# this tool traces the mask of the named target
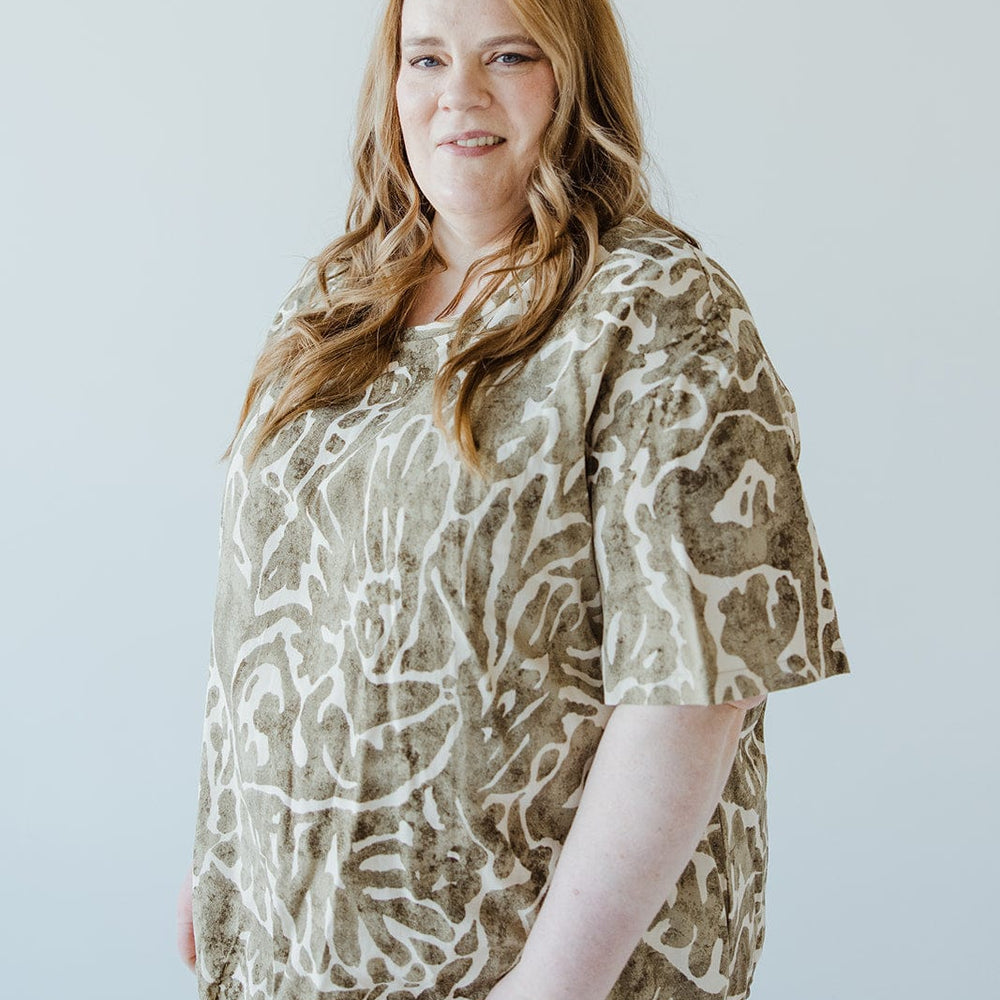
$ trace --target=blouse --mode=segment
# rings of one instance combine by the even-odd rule
[[[617,704],[708,705],[801,685],[848,671],[826,570],[797,472],[799,437],[793,401],[765,353],[742,295],[721,267],[678,236],[630,220],[604,234],[599,267],[520,372],[488,390],[473,418],[484,476],[469,471],[431,415],[433,383],[456,327],[449,321],[406,330],[394,361],[355,404],[309,410],[288,425],[249,463],[249,442],[274,396],[265,391],[238,435],[225,489],[195,851],[195,916],[200,997],[255,1000],[480,1000],[518,960],[567,836],[602,731]],[[610,993],[611,1000],[699,1000],[746,997],[763,938],[766,857],[764,703],[748,712],[725,790],[693,856]],[[473,335],[511,320],[532,296],[531,280],[502,287],[477,317]],[[271,335],[282,336],[294,314],[318,294],[308,269],[279,312]]]

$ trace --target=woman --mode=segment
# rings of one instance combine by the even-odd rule
[[[765,854],[763,720],[766,693],[846,671],[830,590],[795,468],[798,440],[792,402],[765,354],[739,292],[725,273],[651,207],[640,167],[641,141],[623,43],[607,0],[390,0],[363,87],[348,232],[319,256],[283,305],[253,376],[234,445],[226,495],[194,870],[195,963],[202,997],[469,1000],[694,1000],[746,997],[762,939]]]

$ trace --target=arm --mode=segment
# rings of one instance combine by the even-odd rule
[[[603,1000],[693,854],[718,803],[732,764],[746,710],[764,698],[707,707],[616,706],[600,743],[580,803],[549,888],[518,965],[491,992],[486,1000]]]

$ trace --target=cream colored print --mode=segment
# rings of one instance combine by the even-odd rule
[[[491,392],[476,423],[488,476],[469,475],[430,417],[433,376],[447,353],[449,326],[408,330],[395,362],[355,407],[311,412],[288,426],[250,467],[243,447],[270,398],[250,417],[230,468],[224,501],[218,594],[207,704],[195,867],[200,996],[252,1000],[480,1000],[518,957],[573,817],[590,761],[614,703],[705,704],[803,684],[847,670],[826,573],[797,474],[798,432],[791,399],[769,362],[739,292],[719,267],[679,239],[630,223],[607,234],[602,266],[520,376]],[[763,705],[749,714],[725,793],[689,866],[634,953],[612,995],[615,1000],[697,1000],[746,997],[762,938],[766,843]],[[481,322],[498,325],[519,305],[511,293],[490,304]],[[275,324],[277,336],[310,288],[308,279],[291,295]]]

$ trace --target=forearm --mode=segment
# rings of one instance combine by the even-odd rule
[[[574,822],[518,966],[489,1000],[604,1000],[631,954],[693,854],[705,830],[731,768],[747,703],[709,707],[619,706],[612,715],[598,749]]]

